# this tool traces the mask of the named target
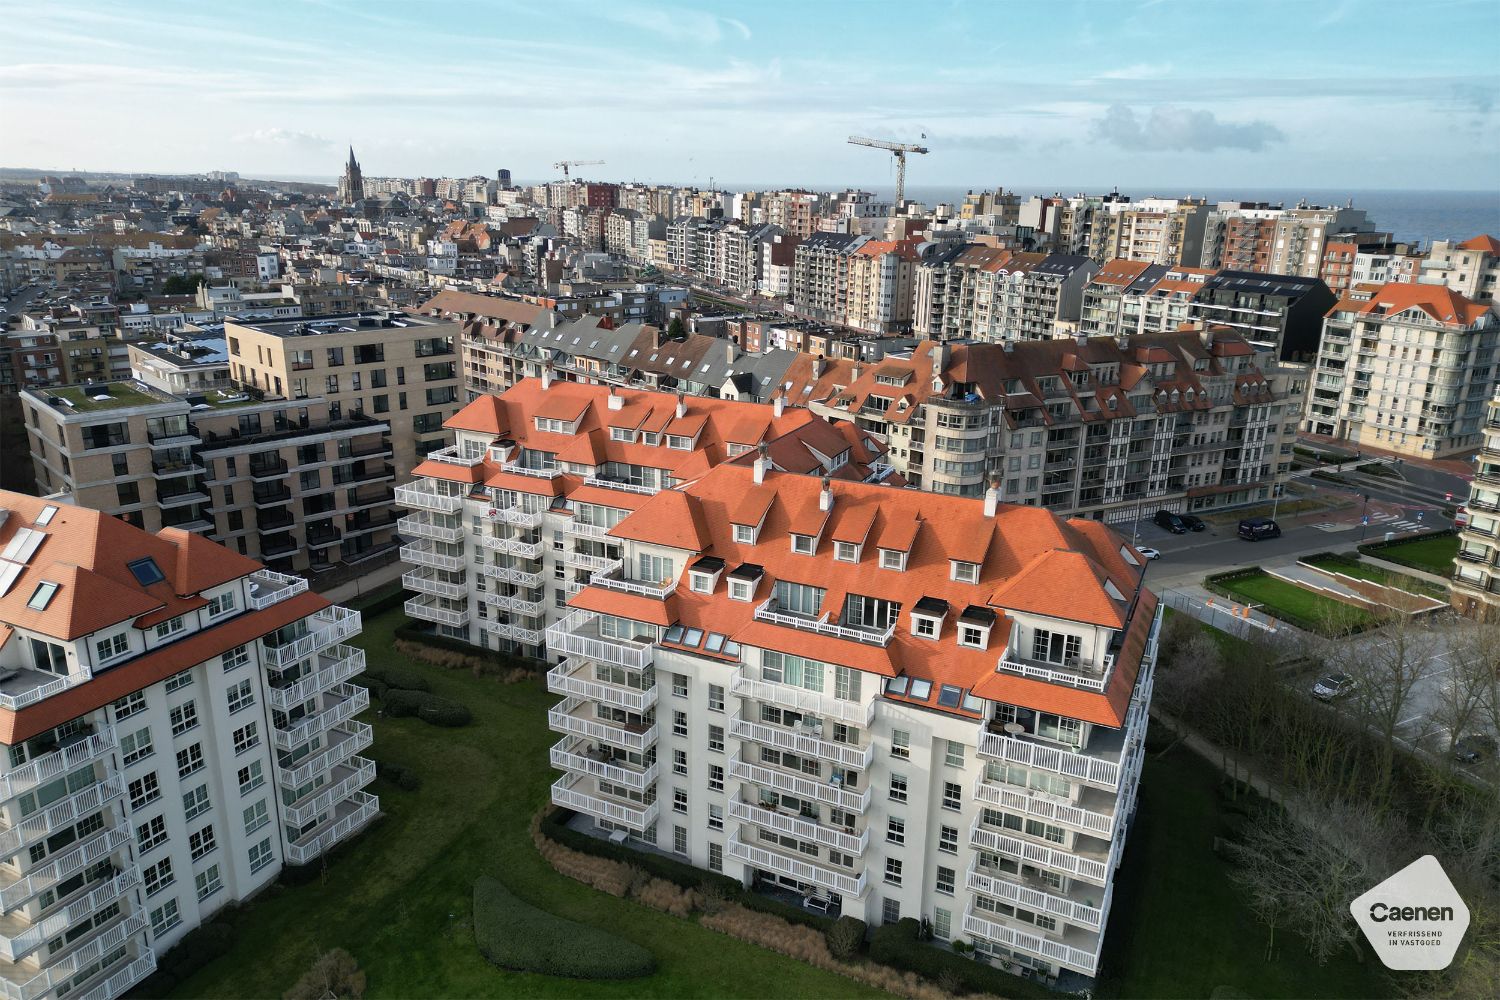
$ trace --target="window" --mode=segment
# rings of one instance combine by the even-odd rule
[[[696,572],[689,573],[690,581],[690,590],[696,593],[701,593],[706,594],[713,592],[714,576],[711,574]]]
[[[708,825],[709,829],[722,830],[724,826],[724,820],[723,807],[716,805],[710,805],[708,809]]]
[[[123,764],[128,766],[149,756],[153,753],[153,746],[149,726],[120,738],[120,746]]]
[[[213,828],[211,824],[189,835],[190,854],[195,862],[215,850],[217,846]]]
[[[688,697],[688,678],[683,675],[674,675],[672,677],[672,695],[676,697]]]
[[[136,691],[114,702],[115,718],[117,722],[144,710],[146,706],[146,699],[143,691]]]
[[[1032,658],[1041,661],[1069,665],[1077,664],[1081,651],[1081,637],[1037,628],[1033,633]]]
[[[947,766],[958,767],[963,767],[965,762],[965,746],[961,743],[953,741],[947,741],[947,748],[944,762]]]
[[[168,678],[164,684],[164,690],[169,693],[191,685],[193,681],[191,669],[180,672]]]
[[[674,711],[673,716],[673,736],[687,737],[688,733],[687,716],[685,712],[679,711]]]
[[[155,625],[155,637],[160,640],[173,636],[185,629],[185,623],[182,616],[178,616]]]
[[[904,845],[905,841],[905,824],[903,819],[892,817],[888,819],[888,824],[886,840],[890,843],[898,845]]]
[[[732,600],[743,601],[747,602],[752,600],[753,589],[752,585],[749,581],[734,579],[729,580],[729,595]]]
[[[686,750],[673,750],[673,773],[681,775],[686,775],[688,771]]]
[[[263,799],[243,810],[243,815],[245,830],[247,836],[267,825],[269,820],[267,801]]]
[[[950,579],[960,582],[969,583],[977,583],[979,576],[979,564],[960,560],[951,560],[951,568]]]
[[[891,735],[891,742],[890,757],[897,759],[910,759],[910,735],[908,731],[893,728]]]
[[[959,644],[964,646],[983,649],[986,645],[989,629],[982,627],[960,622],[958,640]]]
[[[127,563],[127,568],[141,586],[146,587],[165,581],[165,576],[153,558],[147,557]]]
[[[143,855],[167,840],[167,832],[164,817],[158,816],[138,826],[136,831],[138,844],[138,852]]]
[[[152,772],[130,783],[128,788],[132,809],[139,809],[160,797],[161,793],[156,774]]]
[[[235,713],[254,704],[253,681],[248,678],[235,685],[230,687],[227,693],[227,699],[228,709],[231,714]]]
[[[243,753],[259,745],[258,722],[252,721],[245,726],[232,732],[232,740],[235,754]]]
[[[897,923],[900,919],[900,905],[899,900],[891,899],[887,898],[882,901],[882,923],[886,925]]]
[[[129,652],[129,636],[125,632],[113,636],[98,640],[95,645],[96,661],[100,664],[124,655]]]
[[[222,655],[223,670],[227,673],[248,663],[250,659],[250,654],[248,644],[233,648]]]
[[[175,880],[171,858],[164,858],[157,863],[142,870],[142,878],[146,893],[149,896],[172,884]]]
[[[711,764],[709,767],[709,775],[708,786],[710,791],[715,791],[722,792],[724,789],[724,769],[721,765]]]
[[[261,761],[255,761],[247,767],[239,769],[237,776],[239,784],[240,793],[244,795],[263,785],[265,780]]]
[[[710,711],[723,713],[725,706],[725,690],[722,686],[710,684],[708,691],[708,707]]]
[[[885,867],[884,880],[887,884],[898,886],[902,885],[902,880],[903,862],[897,859],[887,858]]]
[[[934,915],[932,923],[932,930],[934,937],[939,940],[949,940],[951,936],[952,915],[950,910],[942,908],[934,908]]]
[[[196,787],[183,795],[183,800],[185,819],[190,820],[207,811],[211,808],[208,787],[205,783]]]
[[[199,725],[195,701],[189,701],[171,709],[169,713],[172,735],[177,736],[184,734]]]
[[[889,788],[889,796],[890,800],[903,803],[907,801],[908,793],[907,778],[903,775],[891,774]]]
[[[197,897],[200,901],[204,900],[216,893],[222,888],[222,884],[219,867],[216,863],[195,876],[195,885]]]
[[[680,855],[687,855],[688,851],[688,841],[686,828],[681,826],[673,826],[673,851]]]
[[[813,554],[815,550],[815,540],[814,536],[798,534],[791,534],[791,551],[798,554]]]
[[[883,548],[879,550],[880,556],[880,568],[889,570],[904,571],[907,554],[902,551]]]
[[[724,731],[723,727],[712,725],[708,726],[708,749],[713,752],[723,753],[725,748],[724,745]]]
[[[201,743],[195,743],[179,751],[176,754],[179,777],[184,778],[203,768],[205,764]]]
[[[257,872],[271,862],[273,855],[270,838],[266,838],[259,843],[251,847],[248,853],[251,873]]]
[[[962,786],[952,782],[944,782],[943,791],[942,808],[954,811],[960,811],[962,802]]]
[[[161,906],[150,911],[150,923],[154,936],[159,937],[180,925],[182,921],[176,899],[169,899]]]
[[[945,853],[957,854],[959,829],[945,825],[940,827],[940,834],[938,846],[938,850]]]
[[[861,673],[857,670],[842,666],[834,666],[834,696],[839,699],[850,701],[859,701],[861,697]]]
[[[206,610],[210,618],[236,610],[236,593],[231,590],[209,599]]]
[[[673,808],[674,812],[686,814],[688,810],[688,794],[686,790],[678,788],[673,790]]]
[[[721,844],[711,842],[708,846],[708,866],[711,871],[723,872],[723,848]]]
[[[749,525],[733,524],[733,539],[735,543],[742,544],[756,544],[757,527]]]
[[[840,541],[835,541],[835,548],[834,557],[836,561],[849,562],[857,562],[859,558],[859,546],[853,543]]]

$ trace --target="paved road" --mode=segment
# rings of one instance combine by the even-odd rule
[[[35,285],[30,285],[23,288],[16,293],[9,303],[0,304],[0,319],[8,319],[21,313],[29,306],[32,301],[42,293],[42,287]]]

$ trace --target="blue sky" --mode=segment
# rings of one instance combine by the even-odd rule
[[[0,1],[0,166],[156,171],[238,170],[245,175],[334,175],[352,141],[368,175],[473,174],[509,167],[519,179],[550,178],[557,158],[603,159],[590,174],[606,178],[730,184],[889,185],[890,156],[844,143],[851,133],[927,142],[933,153],[912,160],[908,184],[1097,190],[1116,184],[1166,193],[1209,186],[1500,189],[1500,3],[1495,0],[1009,0],[919,3],[890,1],[672,5],[649,2],[410,0],[37,2]]]

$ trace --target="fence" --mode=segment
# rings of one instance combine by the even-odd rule
[[[1238,638],[1248,640],[1279,633],[1282,627],[1281,623],[1273,621],[1263,614],[1221,597],[1203,598],[1180,591],[1169,589],[1161,593],[1160,598],[1167,606]]]

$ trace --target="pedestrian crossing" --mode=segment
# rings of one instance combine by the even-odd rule
[[[1369,528],[1380,531],[1411,532],[1423,530],[1426,526],[1423,522],[1394,513],[1376,512],[1369,515]],[[1321,522],[1310,525],[1315,529],[1327,532],[1347,531],[1360,526],[1360,522],[1356,520],[1352,522]]]

